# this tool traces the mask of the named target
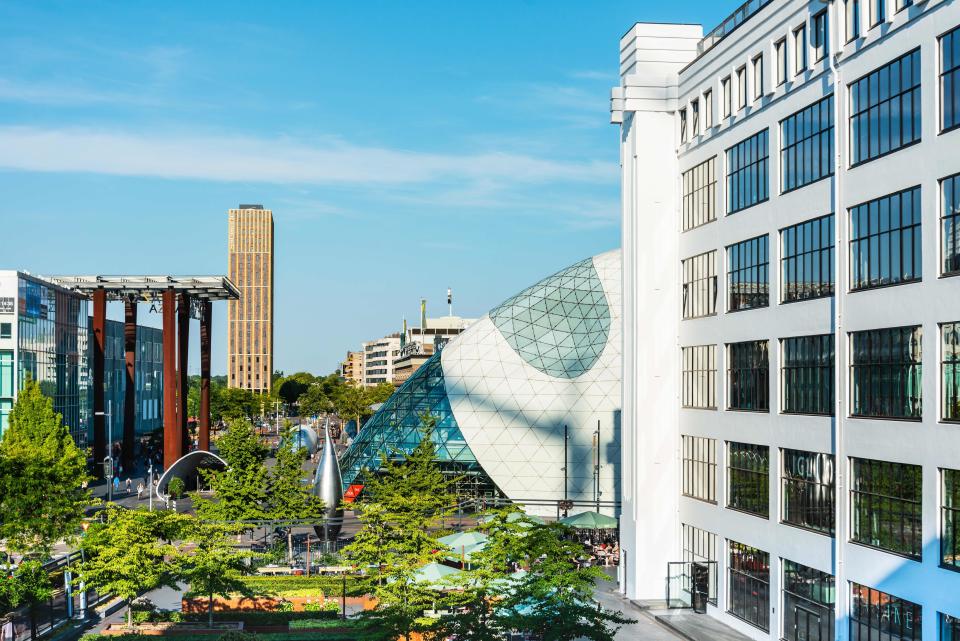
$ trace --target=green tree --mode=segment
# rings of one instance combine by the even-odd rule
[[[37,639],[37,608],[39,604],[48,600],[53,594],[53,590],[48,572],[40,561],[35,559],[30,559],[22,562],[10,577],[0,581],[0,603],[6,602],[7,606],[11,608],[17,608],[24,604],[29,605],[29,615],[31,631],[31,639]]]
[[[224,470],[201,470],[205,483],[213,490],[213,498],[206,498],[197,493],[193,495],[193,504],[199,519],[235,524],[246,520],[261,520],[268,517],[268,474],[264,464],[268,452],[248,421],[243,419],[234,419],[229,422],[227,430],[216,442],[219,454],[229,466]]]
[[[335,405],[333,400],[324,390],[322,385],[318,384],[313,384],[299,399],[299,411],[301,416],[311,416],[335,411]]]
[[[196,519],[192,519],[186,523],[184,535],[184,545],[181,549],[181,555],[179,577],[188,583],[190,591],[195,594],[206,596],[208,600],[208,623],[212,628],[214,600],[217,596],[226,597],[235,593],[250,597],[254,593],[242,579],[243,575],[249,572],[248,561],[252,556],[249,552],[235,549],[229,540],[230,528],[219,525],[205,523]]]
[[[67,426],[63,425],[62,416],[54,411],[51,399],[43,395],[37,382],[27,380],[9,416],[9,426],[0,442],[0,490],[0,539],[5,539],[8,550],[45,557],[56,542],[63,539],[72,540],[78,532],[85,508],[92,504],[91,493],[83,487],[90,478],[86,471],[86,458],[84,452],[77,448]]]
[[[448,514],[455,499],[451,492],[452,481],[444,476],[435,460],[436,454],[431,436],[436,420],[424,415],[421,443],[409,455],[397,451],[392,458],[383,457],[379,475],[367,474],[366,501],[355,505],[362,526],[351,544],[344,549],[344,555],[353,563],[363,566],[375,565],[382,569],[371,589],[378,602],[377,608],[363,614],[367,622],[401,638],[408,639],[413,632],[429,632],[436,622],[423,617],[423,610],[443,602],[443,593],[412,580],[418,569],[433,559],[436,552],[445,549],[433,535],[442,518]]]
[[[218,389],[217,395],[211,395],[211,414],[228,421],[232,419],[249,418],[260,413],[261,405],[259,396],[251,391],[240,388],[227,388]]]
[[[281,434],[281,446],[277,451],[275,464],[270,471],[267,507],[269,517],[288,526],[288,555],[291,562],[293,558],[292,533],[292,524],[304,519],[319,519],[324,517],[324,502],[312,494],[310,486],[304,483],[304,473],[303,466],[307,457],[307,448],[297,448],[292,435],[292,425],[287,421]]]
[[[527,569],[523,576],[510,582],[509,588],[502,591],[497,602],[496,616],[497,626],[502,629],[523,631],[534,635],[543,641],[573,641],[579,639],[588,639],[592,641],[612,641],[621,626],[636,622],[616,612],[601,607],[593,597],[597,582],[610,580],[601,568],[594,566],[578,568],[573,561],[583,555],[582,546],[572,538],[570,528],[558,523],[539,524],[530,522],[526,524],[522,534],[502,526],[492,529],[490,536],[497,548]]]
[[[127,602],[128,625],[132,625],[131,601],[143,593],[163,586],[176,587],[178,551],[170,542],[178,538],[183,529],[187,517],[166,511],[129,510],[111,504],[106,507],[106,522],[93,524],[80,542],[86,558],[79,564],[75,581],[103,593],[111,593]]]
[[[369,405],[386,402],[396,390],[396,388],[392,383],[386,382],[382,382],[373,387],[367,388],[365,389],[366,399]]]

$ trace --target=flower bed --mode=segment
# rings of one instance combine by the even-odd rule
[[[204,636],[219,635],[229,632],[242,632],[244,628],[243,622],[214,622],[212,628],[208,623],[192,622],[179,623],[169,622],[143,623],[134,625],[132,629],[125,624],[109,624],[104,630],[102,634],[108,637],[113,637],[134,635],[146,637],[151,636],[165,636],[198,635]]]

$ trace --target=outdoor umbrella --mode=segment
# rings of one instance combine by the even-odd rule
[[[480,543],[484,543],[488,540],[488,536],[480,532],[471,532],[460,532],[451,534],[437,539],[437,541],[455,550],[458,550],[463,547],[470,546]]]
[[[430,563],[423,566],[416,571],[412,577],[412,581],[416,583],[427,583],[433,585],[442,584],[447,577],[461,573],[461,570],[453,568],[437,563]]]
[[[518,520],[522,517],[525,517],[534,523],[540,524],[544,524],[544,520],[539,517],[531,515],[528,515],[522,512],[511,512],[506,519],[509,524]],[[494,516],[492,515],[486,515],[479,519],[479,523],[487,523],[493,520]]]
[[[618,525],[618,520],[612,517],[606,516],[594,511],[587,511],[570,516],[559,521],[561,523],[576,529],[587,530],[596,530],[617,529]]]

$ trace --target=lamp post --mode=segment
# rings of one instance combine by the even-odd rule
[[[108,483],[108,502],[112,502],[113,495],[112,492],[112,483],[114,471],[113,468],[113,460],[112,453],[113,449],[112,428],[112,399],[108,403],[108,412],[95,412],[95,416],[106,416],[108,425],[108,441],[107,454],[103,462],[105,475]]]
[[[148,472],[148,485],[147,489],[148,493],[148,511],[152,512],[153,508],[153,473],[154,475],[153,464],[151,460]]]
[[[84,581],[80,581],[78,588],[80,592],[79,617],[81,620],[85,620],[87,616],[87,592]],[[81,524],[82,533],[81,536],[81,544],[80,548],[81,556],[81,566],[85,561],[85,556],[82,541],[89,527],[89,523],[85,521]]]

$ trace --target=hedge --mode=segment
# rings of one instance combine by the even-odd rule
[[[214,622],[241,621],[248,627],[283,625],[295,621],[304,620],[334,619],[338,616],[339,608],[334,611],[330,605],[328,610],[294,612],[290,611],[214,611],[213,616]],[[182,613],[178,611],[171,611],[160,610],[153,612],[134,612],[134,623],[155,622],[208,622],[208,613]]]
[[[322,592],[326,597],[340,596],[343,588],[343,579],[339,576],[253,576],[243,577],[242,581],[255,592],[259,594],[286,597],[300,596],[304,597],[315,596]],[[372,577],[366,577],[348,576],[346,582],[347,596],[362,596],[369,592],[369,587]]]

